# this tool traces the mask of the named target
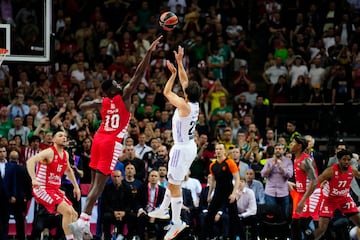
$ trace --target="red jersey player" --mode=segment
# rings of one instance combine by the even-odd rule
[[[120,85],[113,80],[107,80],[102,83],[102,89],[106,96],[102,99],[98,99],[88,102],[83,103],[80,107],[82,110],[92,108],[101,107],[101,112],[102,122],[100,127],[95,136],[92,144],[90,166],[92,170],[92,178],[89,193],[87,197],[85,206],[78,220],[69,226],[71,230],[76,238],[82,239],[84,234],[91,238],[90,226],[89,222],[93,207],[96,201],[102,192],[106,183],[120,156],[123,150],[122,142],[127,133],[127,129],[131,116],[130,112],[131,100],[131,96],[135,91],[142,78],[145,71],[150,62],[152,52],[155,51],[162,37],[161,35],[152,43],[145,56],[137,67],[133,77],[126,86],[122,90]]]
[[[54,134],[53,140],[54,145],[29,158],[26,163],[28,172],[32,180],[33,194],[35,200],[46,208],[49,213],[60,213],[62,216],[62,226],[67,239],[75,239],[68,226],[69,224],[77,219],[77,213],[72,206],[71,202],[68,200],[63,191],[60,190],[61,178],[65,172],[72,183],[74,187],[74,195],[79,202],[81,195],[80,190],[75,178],[73,171],[69,163],[69,154],[63,149],[67,144],[67,137],[65,131],[59,131]],[[35,174],[35,167],[37,163],[37,170]]]
[[[313,191],[313,189],[309,188],[310,183],[316,181],[316,175],[315,164],[310,155],[304,152],[306,149],[308,144],[304,137],[296,136],[290,144],[290,148],[291,152],[295,154],[294,166],[295,186],[298,203],[293,204],[294,206],[294,210],[292,216],[291,230],[292,234],[292,239],[296,240],[303,239],[303,235],[311,235],[314,233],[310,230],[309,226],[311,223],[314,212],[312,212],[310,206],[309,197]]]
[[[311,189],[315,188],[317,182],[321,183],[325,182],[323,190],[323,202],[320,209],[319,225],[315,232],[315,239],[320,239],[327,229],[329,222],[333,216],[336,209],[349,218],[359,229],[360,225],[360,214],[355,202],[350,195],[350,185],[354,176],[360,179],[360,172],[351,166],[350,163],[352,157],[352,153],[347,150],[342,150],[337,153],[337,158],[339,159],[339,163],[327,168],[318,178],[318,180],[312,183]],[[360,232],[358,229],[357,234],[358,239],[360,239]]]

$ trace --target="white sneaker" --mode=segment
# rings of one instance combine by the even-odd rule
[[[83,238],[83,233],[84,233],[82,228],[78,225],[77,221],[70,223],[68,226],[70,230],[74,236],[74,239],[77,240],[82,240]]]
[[[93,238],[93,236],[90,229],[90,222],[86,222],[84,227],[83,230],[83,235],[84,239],[89,239],[89,240]]]
[[[156,208],[155,210],[149,213],[148,214],[149,217],[154,218],[163,219],[165,220],[170,219],[170,215],[168,210],[161,210],[160,208]]]
[[[170,228],[164,237],[164,240],[170,240],[174,239],[177,235],[187,227],[189,226],[184,222],[179,223],[181,224],[175,224],[171,223],[171,227]]]

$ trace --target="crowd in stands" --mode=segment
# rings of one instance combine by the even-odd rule
[[[255,192],[248,198],[256,201],[255,207],[273,200],[271,191],[266,184],[266,160],[274,157],[292,159],[288,146],[295,136],[300,135],[296,120],[287,122],[286,131],[277,134],[272,107],[273,103],[341,103],[352,104],[360,102],[360,3],[350,0],[313,1],[237,0],[174,0],[150,1],[134,0],[82,1],[53,1],[53,24],[55,40],[51,65],[12,63],[0,67],[0,145],[6,148],[7,155],[0,160],[11,162],[11,157],[22,167],[30,157],[51,145],[53,129],[62,126],[70,139],[68,149],[71,154],[71,163],[85,195],[91,178],[89,164],[92,138],[101,121],[99,111],[82,111],[79,104],[102,97],[100,84],[107,79],[113,79],[123,86],[127,84],[137,65],[154,39],[162,33],[164,37],[132,99],[132,119],[129,125],[124,154],[112,176],[112,181],[104,191],[98,223],[103,223],[103,229],[97,227],[97,238],[104,231],[105,239],[111,239],[110,225],[117,221],[116,229],[122,229],[125,221],[128,230],[120,233],[135,236],[144,233],[141,239],[161,236],[165,222],[147,218],[146,213],[161,202],[161,198],[147,199],[154,187],[159,195],[166,185],[166,165],[172,144],[171,119],[174,110],[161,93],[169,74],[166,67],[166,59],[174,60],[172,51],[179,45],[185,46],[185,66],[190,80],[198,81],[202,85],[201,112],[196,127],[197,133],[198,155],[193,164],[185,185],[191,192],[183,191],[184,199],[183,217],[191,227],[190,235],[200,233],[206,208],[201,197],[206,189],[210,163],[215,156],[215,143],[224,144],[227,155],[239,165],[243,193],[246,186]],[[174,31],[164,32],[158,25],[159,14],[168,10],[174,11],[180,20]],[[314,139],[308,131],[309,150],[315,160],[321,172],[327,165],[327,159],[314,149]],[[220,236],[228,235],[226,211],[219,211],[215,232]],[[254,215],[254,208],[249,214],[246,203],[238,203],[241,219]],[[123,206],[112,206],[120,203],[111,191],[122,191],[121,198],[126,199]],[[47,229],[59,220],[54,216],[47,216],[43,208],[38,213],[52,218]],[[71,185],[64,179],[64,191],[71,193]],[[109,211],[120,211],[118,216],[109,216]],[[73,199],[79,213],[82,206]],[[175,88],[178,94],[183,94],[178,84]],[[25,202],[31,198],[30,194],[25,192]],[[122,211],[130,214],[123,220]],[[251,235],[258,235],[253,226]],[[290,179],[293,174],[291,170],[286,177]],[[29,5],[26,11],[34,13]],[[246,224],[253,225],[253,218]],[[18,239],[22,239],[21,234],[18,230]],[[287,214],[291,209],[284,209]]]

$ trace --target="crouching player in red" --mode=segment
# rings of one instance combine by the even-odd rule
[[[323,201],[320,210],[319,226],[315,231],[315,240],[320,239],[327,229],[329,223],[334,214],[334,211],[337,209],[351,220],[359,229],[360,225],[360,214],[355,202],[350,195],[350,185],[354,176],[360,179],[360,173],[358,170],[351,167],[350,162],[352,155],[351,151],[345,150],[337,152],[337,158],[339,159],[339,163],[327,168],[318,178],[318,183],[324,183],[323,188]],[[360,240],[360,231],[357,229],[357,236]],[[315,181],[310,188],[314,189],[316,185]]]
[[[66,133],[63,131],[54,132],[53,139],[54,145],[44,150],[27,160],[27,169],[32,181],[34,199],[40,204],[46,208],[49,213],[58,213],[62,215],[62,226],[67,240],[71,240],[75,239],[68,226],[68,225],[76,220],[78,216],[70,201],[60,189],[62,175],[63,176],[65,172],[68,178],[74,186],[74,195],[79,202],[81,195],[79,187],[70,164],[69,163],[69,154],[63,149],[68,143]],[[37,170],[35,174],[35,165]]]

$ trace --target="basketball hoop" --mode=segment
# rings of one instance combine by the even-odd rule
[[[6,54],[7,56],[9,52],[8,49],[2,48],[0,48],[0,66],[1,66],[6,56]]]

